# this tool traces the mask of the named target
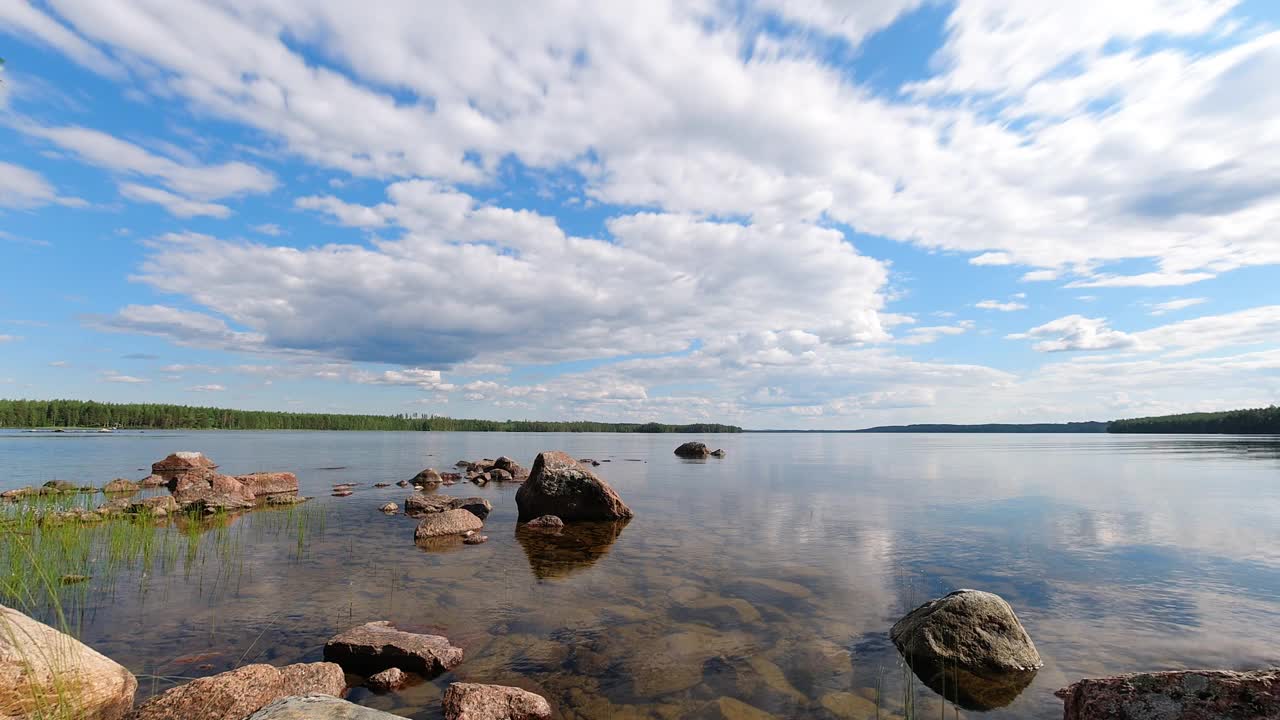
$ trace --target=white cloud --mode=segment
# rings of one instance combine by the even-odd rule
[[[0,27],[19,35],[36,39],[57,50],[93,71],[117,77],[122,76],[121,68],[103,53],[57,21],[41,12],[28,2],[15,1],[0,3]]]
[[[1187,298],[1175,299],[1158,303],[1149,304],[1150,310],[1149,314],[1153,316],[1158,316],[1197,305],[1207,302],[1207,298],[1200,297],[1198,298]]]
[[[908,331],[906,336],[898,340],[899,344],[914,345],[931,344],[943,336],[953,336],[962,334],[972,329],[975,324],[971,321],[963,321],[953,325],[913,327]]]
[[[62,368],[66,368],[71,367],[71,363],[67,361],[53,361],[49,363],[49,367]]]
[[[73,207],[82,207],[88,204],[80,198],[60,196],[52,185],[39,173],[15,164],[0,161],[0,208],[15,208],[20,209],[31,208],[52,203]],[[6,238],[12,237],[5,234]]]
[[[20,336],[17,336],[5,334],[0,334],[0,343],[4,343],[15,342],[22,339]]]
[[[186,390],[190,392],[221,392],[226,390],[225,386],[218,384],[206,384],[204,385],[199,385],[187,387]]]
[[[132,200],[159,204],[175,216],[183,218],[206,216],[221,218],[230,217],[231,209],[224,205],[196,201],[159,189],[131,183],[122,183],[119,187],[121,195]]]
[[[253,230],[262,234],[274,237],[284,234],[284,230],[278,225],[274,223],[267,223],[253,226]]]
[[[1013,301],[1002,302],[997,300],[983,300],[974,304],[976,308],[1009,312],[1026,309],[1027,305],[1024,303]]]
[[[135,333],[165,337],[180,345],[250,352],[262,350],[263,336],[256,333],[236,331],[229,327],[225,321],[207,314],[159,305],[129,305],[111,317],[92,317],[88,319],[90,327],[107,331]]]
[[[1133,348],[1139,344],[1137,339],[1132,335],[1111,329],[1104,318],[1087,318],[1080,315],[1070,315],[1033,328],[1024,333],[1013,334],[1006,337],[1013,339],[1034,339],[1040,341],[1032,345],[1034,349],[1041,352],[1084,351],[1106,350],[1122,348]]]
[[[129,384],[140,384],[150,382],[149,379],[133,376],[121,374],[114,371],[104,371],[101,375],[102,382]]]

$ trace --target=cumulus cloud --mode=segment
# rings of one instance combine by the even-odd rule
[[[86,318],[89,326],[108,331],[136,333],[164,337],[181,345],[249,352],[262,350],[264,338],[260,334],[233,330],[224,320],[203,313],[159,305],[128,305],[114,315],[106,317],[94,316]]]
[[[1081,351],[1108,350],[1122,348],[1132,348],[1138,345],[1138,341],[1134,336],[1109,328],[1104,318],[1089,318],[1079,315],[1070,315],[1033,328],[1024,333],[1012,334],[1006,337],[1013,339],[1032,339],[1039,340],[1032,346],[1036,350],[1042,352]]]

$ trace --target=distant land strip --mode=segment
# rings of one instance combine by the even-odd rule
[[[341,414],[259,411],[149,403],[107,403],[73,400],[0,400],[0,428],[113,428],[136,429],[303,430],[398,431],[569,432],[666,433],[742,433],[741,427],[711,423],[685,424],[637,423],[611,423],[580,421],[545,421],[460,419],[437,416]]]

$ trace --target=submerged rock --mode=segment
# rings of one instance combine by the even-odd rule
[[[324,647],[324,656],[326,660],[340,664],[343,668],[357,674],[376,673],[391,668],[400,668],[429,677],[457,666],[463,659],[463,649],[451,645],[448,639],[442,636],[412,633],[398,630],[385,620],[365,624],[348,630],[329,640]]]
[[[179,505],[172,495],[159,495],[152,497],[146,498],[129,503],[126,511],[132,513],[149,513],[158,516],[164,516],[180,510]]]
[[[556,529],[564,527],[564,522],[558,517],[554,515],[543,515],[526,522],[524,527],[533,528]]]
[[[479,530],[483,528],[483,522],[474,514],[466,510],[458,508],[424,515],[415,530],[415,540],[454,535],[461,535],[468,531]]]
[[[103,486],[102,492],[110,494],[119,493],[136,493],[141,489],[139,484],[124,478],[116,478]]]
[[[513,476],[506,470],[499,468],[495,468],[487,472],[490,481],[497,482],[510,482],[513,480]]]
[[[404,720],[399,716],[361,706],[332,696],[320,694],[286,697],[268,704],[244,720]]]
[[[1133,674],[1107,678],[1081,680],[1055,693],[1064,701],[1064,720],[1262,720],[1280,717],[1280,667],[1251,672],[1204,670]]]
[[[73,638],[10,608],[0,605],[0,718],[75,718],[85,720],[120,720],[132,707],[137,686],[136,678],[125,668]],[[75,687],[76,693],[63,692],[66,687]]]
[[[369,677],[366,683],[368,687],[374,690],[383,692],[390,691],[403,687],[408,682],[408,677],[402,670],[393,667],[375,674]]]
[[[331,496],[336,497],[346,497],[352,495],[353,491],[349,489],[342,489],[340,490],[335,490],[331,492]]]
[[[452,683],[446,691],[442,703],[445,720],[549,720],[552,716],[552,709],[546,699],[534,693],[517,688],[497,685],[466,683]]]
[[[387,503],[380,507],[381,511],[387,514],[395,514],[399,511],[399,506],[394,503]]]
[[[516,500],[519,510],[519,521],[524,522],[547,514],[556,515],[566,522],[583,521],[606,521],[632,518],[633,513],[609,485],[590,470],[565,453],[557,451],[547,451],[538,455],[528,480],[516,492]]]
[[[321,693],[336,697],[346,693],[345,676],[341,667],[331,662],[292,664],[279,668],[265,664],[252,664],[216,675],[197,679],[156,696],[143,703],[129,716],[129,720],[170,720],[177,717],[186,720],[221,720],[229,718],[243,718],[280,699],[291,696]]]
[[[401,487],[408,487],[410,484],[410,482],[406,480],[400,480],[395,484]]]
[[[609,522],[578,522],[561,528],[547,527],[530,527],[529,523],[518,525],[515,535],[536,578],[545,579],[564,577],[592,565],[606,555],[627,524],[626,520]]]
[[[267,497],[266,504],[270,506],[285,506],[299,504],[305,502],[311,498],[295,495],[276,495]]]
[[[488,536],[473,532],[464,537],[463,542],[467,545],[476,545],[485,543],[489,539]]]
[[[1012,673],[1034,673],[1043,663],[1033,642],[1008,603],[996,594],[973,590],[958,590],[940,598],[929,601],[899,620],[891,629],[890,636],[896,647],[909,662],[946,668],[982,677],[995,677]]]

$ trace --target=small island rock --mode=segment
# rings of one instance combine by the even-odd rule
[[[463,659],[463,649],[451,645],[448,639],[442,636],[412,633],[399,630],[384,620],[365,624],[348,630],[329,640],[324,647],[325,660],[339,663],[343,668],[355,673],[376,673],[393,667],[403,669],[429,677],[457,666]]]
[[[677,447],[674,453],[678,456],[686,458],[704,458],[709,456],[711,452],[707,446],[701,442],[686,442]]]
[[[552,709],[546,699],[534,693],[517,688],[497,685],[466,683],[452,683],[446,691],[442,703],[445,720],[549,720],[552,716]]]
[[[402,687],[408,682],[408,675],[398,668],[393,667],[375,674],[369,677],[366,683],[369,688],[382,692],[391,691]]]
[[[549,451],[538,454],[528,480],[517,490],[516,497],[520,522],[526,522],[543,515],[556,515],[565,522],[582,521],[606,521],[632,518],[633,513],[612,488],[588,468],[564,452]]]

